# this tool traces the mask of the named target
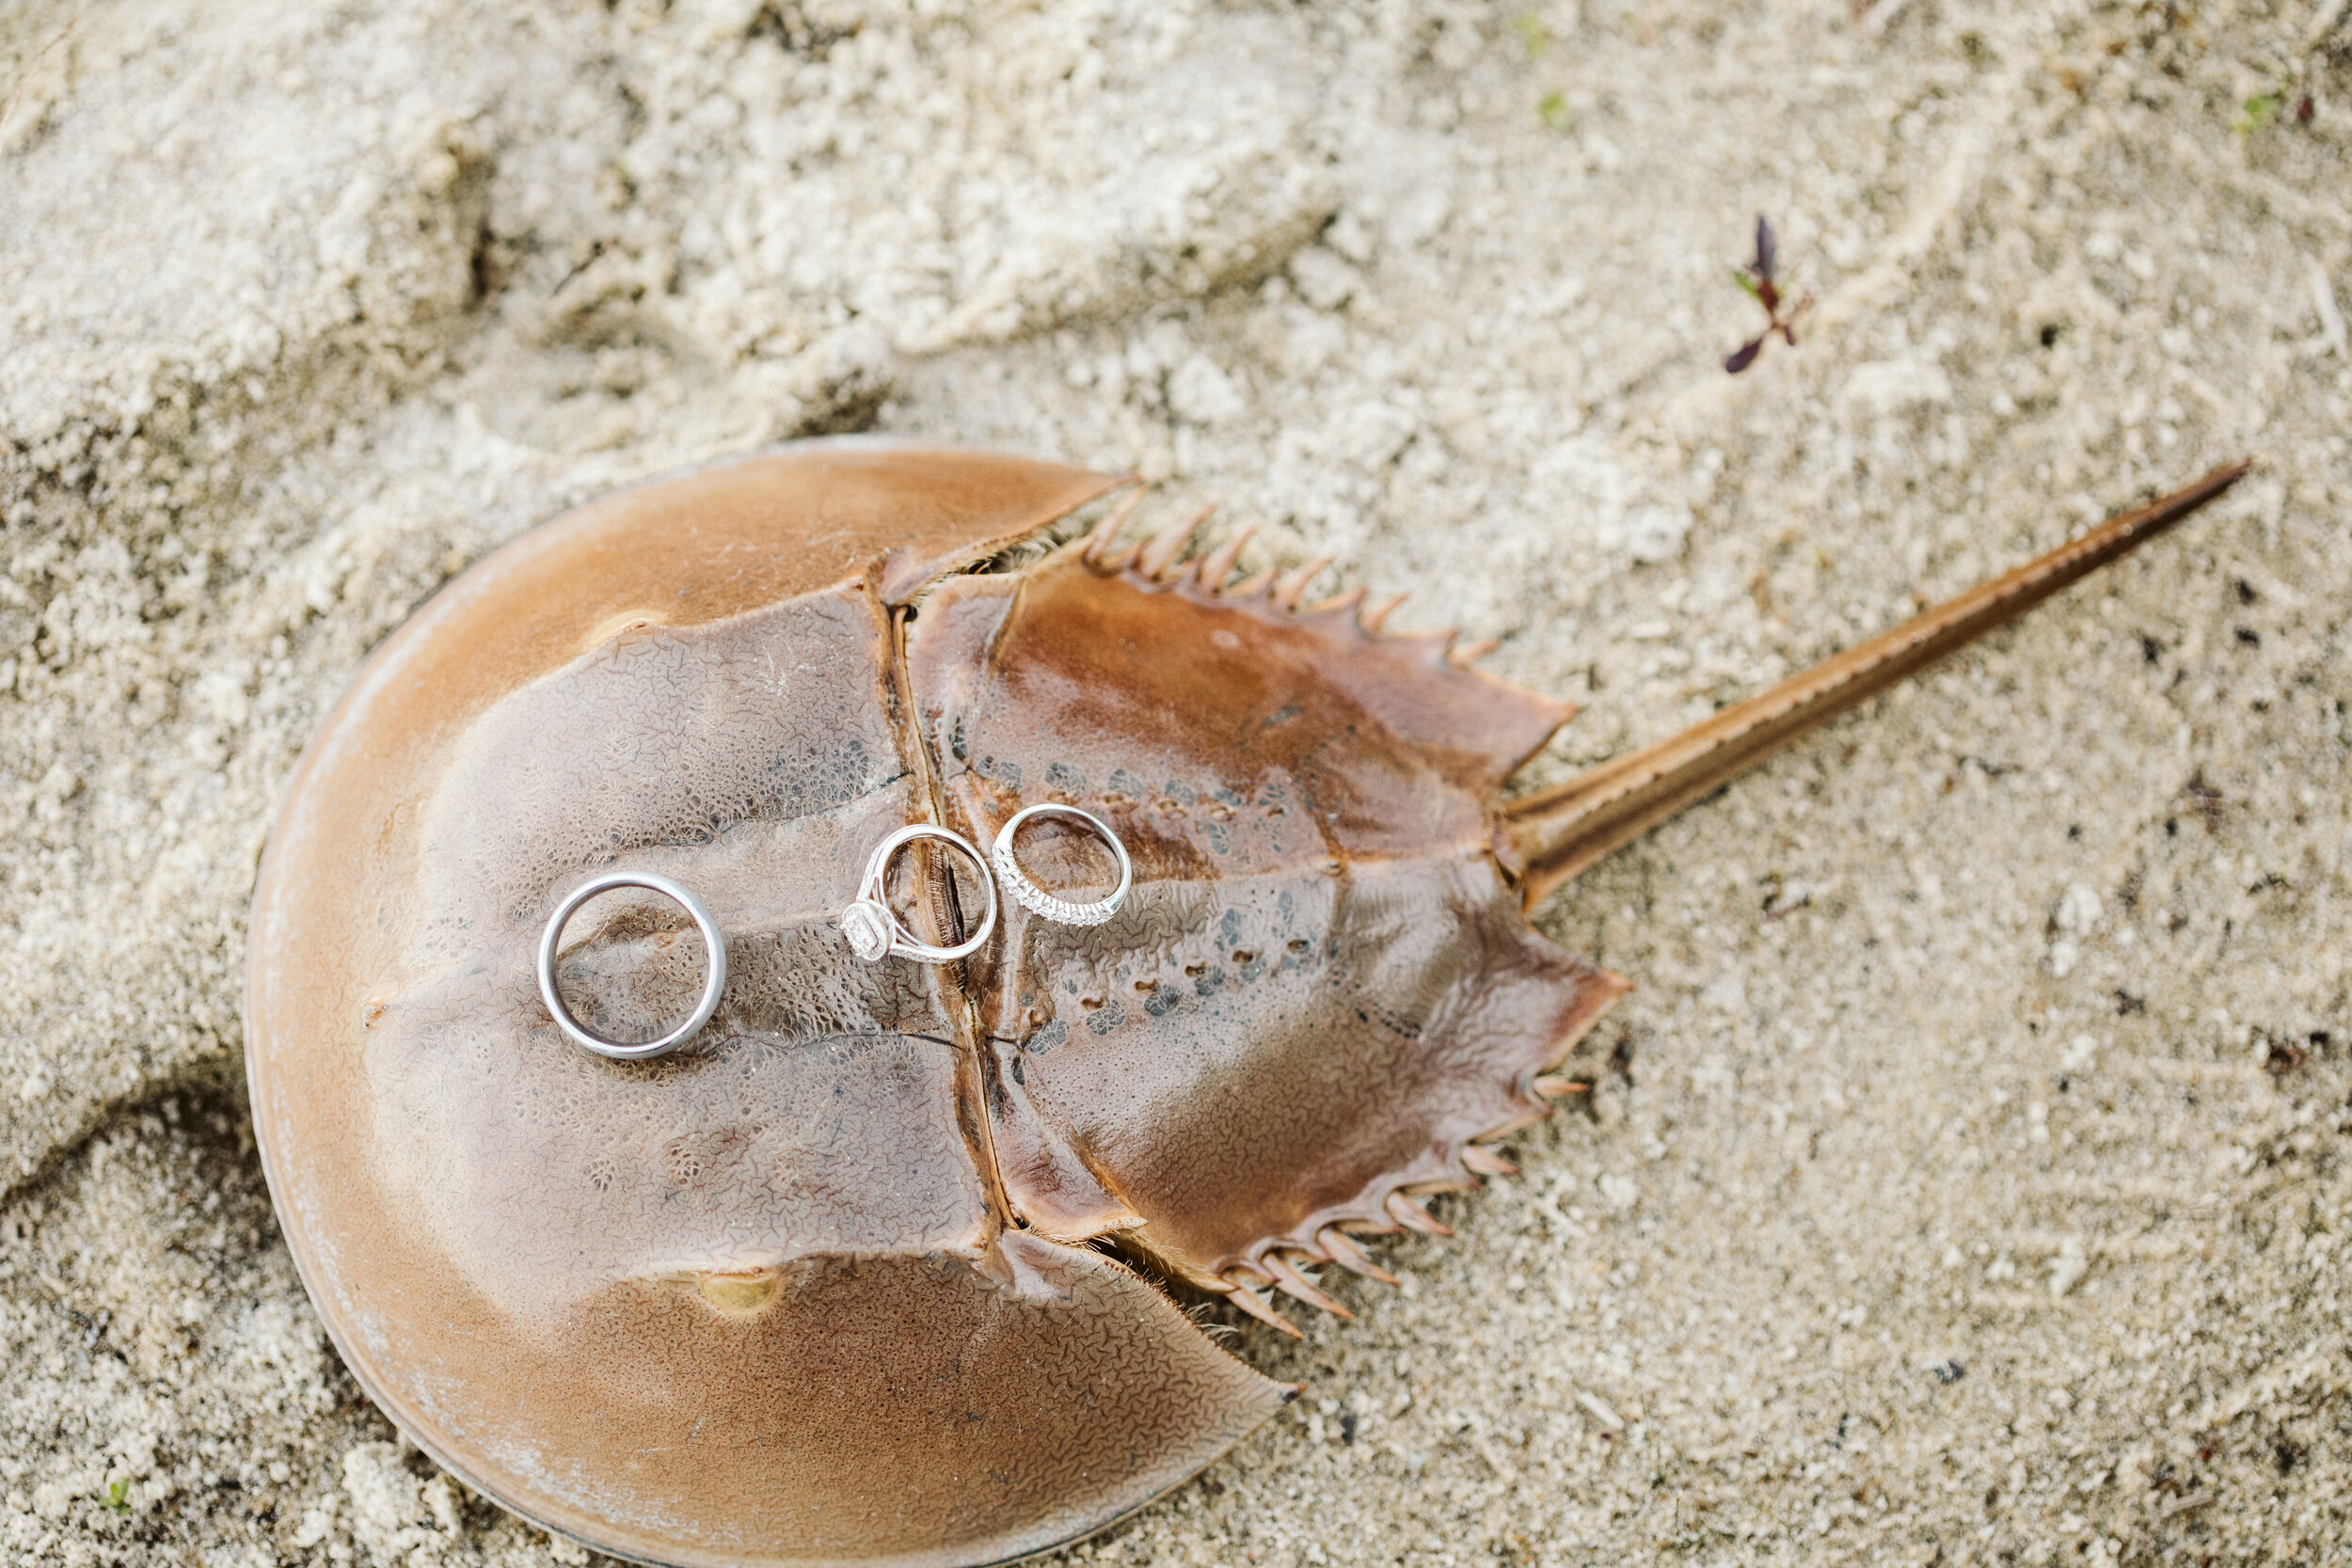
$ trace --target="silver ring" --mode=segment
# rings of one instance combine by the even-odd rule
[[[1121,841],[1109,826],[1089,813],[1074,807],[1044,802],[1019,811],[996,832],[991,856],[1009,895],[1027,910],[1046,919],[1072,926],[1089,927],[1106,923],[1121,905],[1133,882],[1132,863]],[[1057,897],[1037,887],[1018,864],[1013,850],[1013,835],[1020,825],[1031,817],[1049,815],[1070,818],[1089,827],[1108,847],[1116,858],[1120,873],[1117,888],[1105,898],[1083,905]]]
[[[693,1036],[715,1013],[726,978],[725,944],[712,917],[694,893],[674,879],[650,872],[610,872],[593,878],[576,887],[555,910],[546,926],[538,950],[537,974],[542,998],[557,1024],[579,1046],[601,1057],[622,1060],[642,1060],[665,1054]],[[685,1022],[660,1037],[638,1045],[607,1040],[585,1029],[569,1012],[556,990],[555,966],[561,934],[570,919],[586,901],[604,892],[628,887],[643,888],[668,897],[688,911],[705,941],[708,974],[696,1007]]]
[[[955,961],[978,950],[992,932],[998,912],[994,881],[987,875],[987,862],[974,846],[952,831],[926,824],[911,824],[893,832],[872,852],[856,897],[844,911],[839,923],[853,954],[862,960],[875,963],[893,954],[934,964]],[[885,880],[888,864],[898,849],[910,842],[925,838],[942,841],[963,852],[979,870],[987,905],[977,931],[962,943],[944,948],[920,942],[901,926],[888,904]]]

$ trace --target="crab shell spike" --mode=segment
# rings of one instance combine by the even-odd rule
[[[1303,613],[1311,616],[1322,616],[1342,613],[1352,613],[1363,601],[1366,591],[1360,586],[1333,596],[1304,607]]]
[[[1314,558],[1276,581],[1272,593],[1273,602],[1283,609],[1295,610],[1299,601],[1309,585],[1331,564],[1333,558],[1327,555]]]
[[[1155,581],[1168,580],[1170,570],[1186,545],[1214,511],[1214,507],[1203,507],[1188,519],[1168,530],[1141,551],[1136,563],[1136,571],[1146,578]]]
[[[1201,588],[1213,593],[1219,592],[1233,570],[1243,550],[1254,534],[1254,529],[1244,527],[1202,558],[1197,567],[1195,579]]]
[[[1325,1226],[1317,1234],[1317,1241],[1333,1261],[1360,1275],[1392,1286],[1400,1284],[1399,1278],[1379,1265],[1348,1235],[1336,1225]]]
[[[1461,1151],[1462,1162],[1471,1171],[1486,1176],[1509,1177],[1519,1174],[1519,1168],[1512,1162],[1490,1149],[1473,1143],[1465,1145]]]
[[[1467,669],[1491,653],[1501,645],[1501,639],[1486,639],[1450,649],[1447,655],[1448,660],[1457,668]]]
[[[1081,550],[1082,559],[1100,567],[1108,558],[1108,553],[1123,526],[1141,505],[1147,492],[1138,486],[1115,504],[1086,536]]]
[[[1395,610],[1404,604],[1408,596],[1406,593],[1400,592],[1370,603],[1359,615],[1359,626],[1368,634],[1377,634]]]
[[[1454,1233],[1453,1229],[1430,1214],[1401,1191],[1391,1191],[1386,1197],[1383,1204],[1385,1212],[1406,1228],[1438,1237],[1451,1237]]]
[[[1270,567],[1249,577],[1223,591],[1222,596],[1234,600],[1245,600],[1266,593],[1276,578],[1276,570]]]
[[[1590,1091],[1592,1084],[1586,1081],[1553,1075],[1541,1075],[1534,1078],[1530,1086],[1534,1095],[1547,1100],[1556,1099]]]
[[[1271,1276],[1275,1286],[1298,1300],[1345,1320],[1353,1320],[1354,1314],[1343,1305],[1321,1290],[1286,1259],[1270,1249],[1259,1260],[1261,1268]]]
[[[1293,1338],[1305,1338],[1304,1333],[1264,1301],[1251,1286],[1230,1275],[1226,1297],[1245,1312]]]

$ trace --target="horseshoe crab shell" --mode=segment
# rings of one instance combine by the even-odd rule
[[[1569,710],[1465,669],[1445,638],[1384,637],[1353,597],[1298,609],[1309,574],[1229,585],[1239,542],[1182,563],[1183,531],[1137,552],[1102,531],[1020,565],[996,559],[1123,482],[1012,457],[866,443],[810,443],[621,492],[536,529],[451,582],[371,657],[302,760],[263,862],[252,918],[246,1036],[253,1111],[273,1197],[301,1275],[347,1365],[392,1420],[465,1483],[537,1523],[615,1555],[660,1564],[979,1564],[1043,1551],[1104,1527],[1200,1469],[1293,1395],[1213,1343],[1162,1287],[1182,1281],[1279,1323],[1260,1288],[1339,1311],[1307,1269],[1332,1261],[1378,1275],[1353,1234],[1435,1225],[1411,1195],[1470,1186],[1503,1164],[1478,1142],[1544,1115],[1551,1068],[1626,986],[1528,929],[1521,903],[1795,733],[2172,522],[2236,477],[2233,469],[1661,745],[1505,810],[1497,790]],[[1134,889],[1111,921],[1075,929],[1007,904],[991,943],[961,966],[859,962],[838,923],[874,844],[908,822],[943,823],[983,847],[1017,810],[1052,800],[1113,824],[1134,860]],[[533,951],[548,910],[586,875],[658,871],[694,889],[727,936],[727,990],[702,1035],[671,1057],[618,1063],[573,1048],[539,1000]],[[649,1037],[690,1007],[702,980],[701,941],[657,897],[612,894],[580,911],[559,973],[608,1033]],[[1082,833],[1025,838],[1024,865],[1073,892],[1095,874]],[[953,942],[964,907],[943,866],[915,866],[913,919]]]

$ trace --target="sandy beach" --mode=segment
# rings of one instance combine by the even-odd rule
[[[1325,590],[1413,591],[1395,623],[1502,640],[1485,668],[1582,707],[1525,776],[1537,785],[1678,728],[2224,461],[2256,456],[2255,474],[2183,529],[1735,783],[1549,898],[1535,924],[1637,985],[1581,1052],[1596,1091],[1508,1146],[1522,1172],[1437,1206],[1457,1235],[1380,1243],[1402,1287],[1333,1282],[1358,1322],[1318,1318],[1297,1344],[1232,1316],[1230,1349],[1307,1394],[1196,1481],[1066,1558],[1142,1564],[2352,1563],[2352,6],[2326,0],[2139,6],[1947,0],[1220,3],[1210,0],[741,0],[226,6],[10,0],[0,17],[0,1561],[28,1564],[469,1568],[589,1560],[442,1477],[371,1407],[331,1351],[277,1232],[245,1110],[241,974],[257,858],[298,752],[370,648],[469,562],[609,487],[781,439],[858,431],[1010,450],[1146,478],[1154,525],[1213,501],[1258,566],[1336,557]],[[1763,214],[1804,321],[1737,376],[1722,364],[1765,320],[1734,277]]]

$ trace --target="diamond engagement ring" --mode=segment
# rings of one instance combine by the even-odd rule
[[[726,982],[725,942],[707,910],[691,890],[670,878],[648,872],[612,872],[592,878],[574,888],[552,913],[544,930],[537,956],[537,975],[542,999],[560,1028],[581,1049],[612,1060],[642,1060],[663,1055],[692,1037],[713,1015]],[[686,1021],[656,1039],[638,1044],[609,1040],[587,1030],[569,1011],[557,990],[555,969],[561,936],[569,920],[588,900],[604,892],[631,887],[656,892],[676,903],[690,915],[704,940],[707,975],[696,1006]]]
[[[910,824],[887,836],[869,858],[856,898],[846,908],[839,924],[854,956],[866,962],[877,962],[893,954],[930,963],[948,963],[977,951],[989,937],[996,918],[998,897],[985,860],[972,844],[949,830],[926,824]],[[961,851],[978,867],[987,904],[977,932],[954,947],[941,947],[920,942],[900,924],[887,903],[885,876],[894,854],[903,846],[919,839],[938,840]]]
[[[1019,811],[995,832],[991,857],[1008,894],[1025,909],[1048,920],[1078,927],[1090,927],[1105,923],[1119,910],[1133,882],[1132,863],[1121,841],[1109,826],[1084,810],[1060,804],[1041,803]],[[1017,863],[1012,841],[1017,829],[1031,817],[1050,816],[1071,819],[1089,829],[1106,844],[1118,863],[1119,878],[1115,890],[1100,901],[1081,904],[1057,897],[1040,889]]]

